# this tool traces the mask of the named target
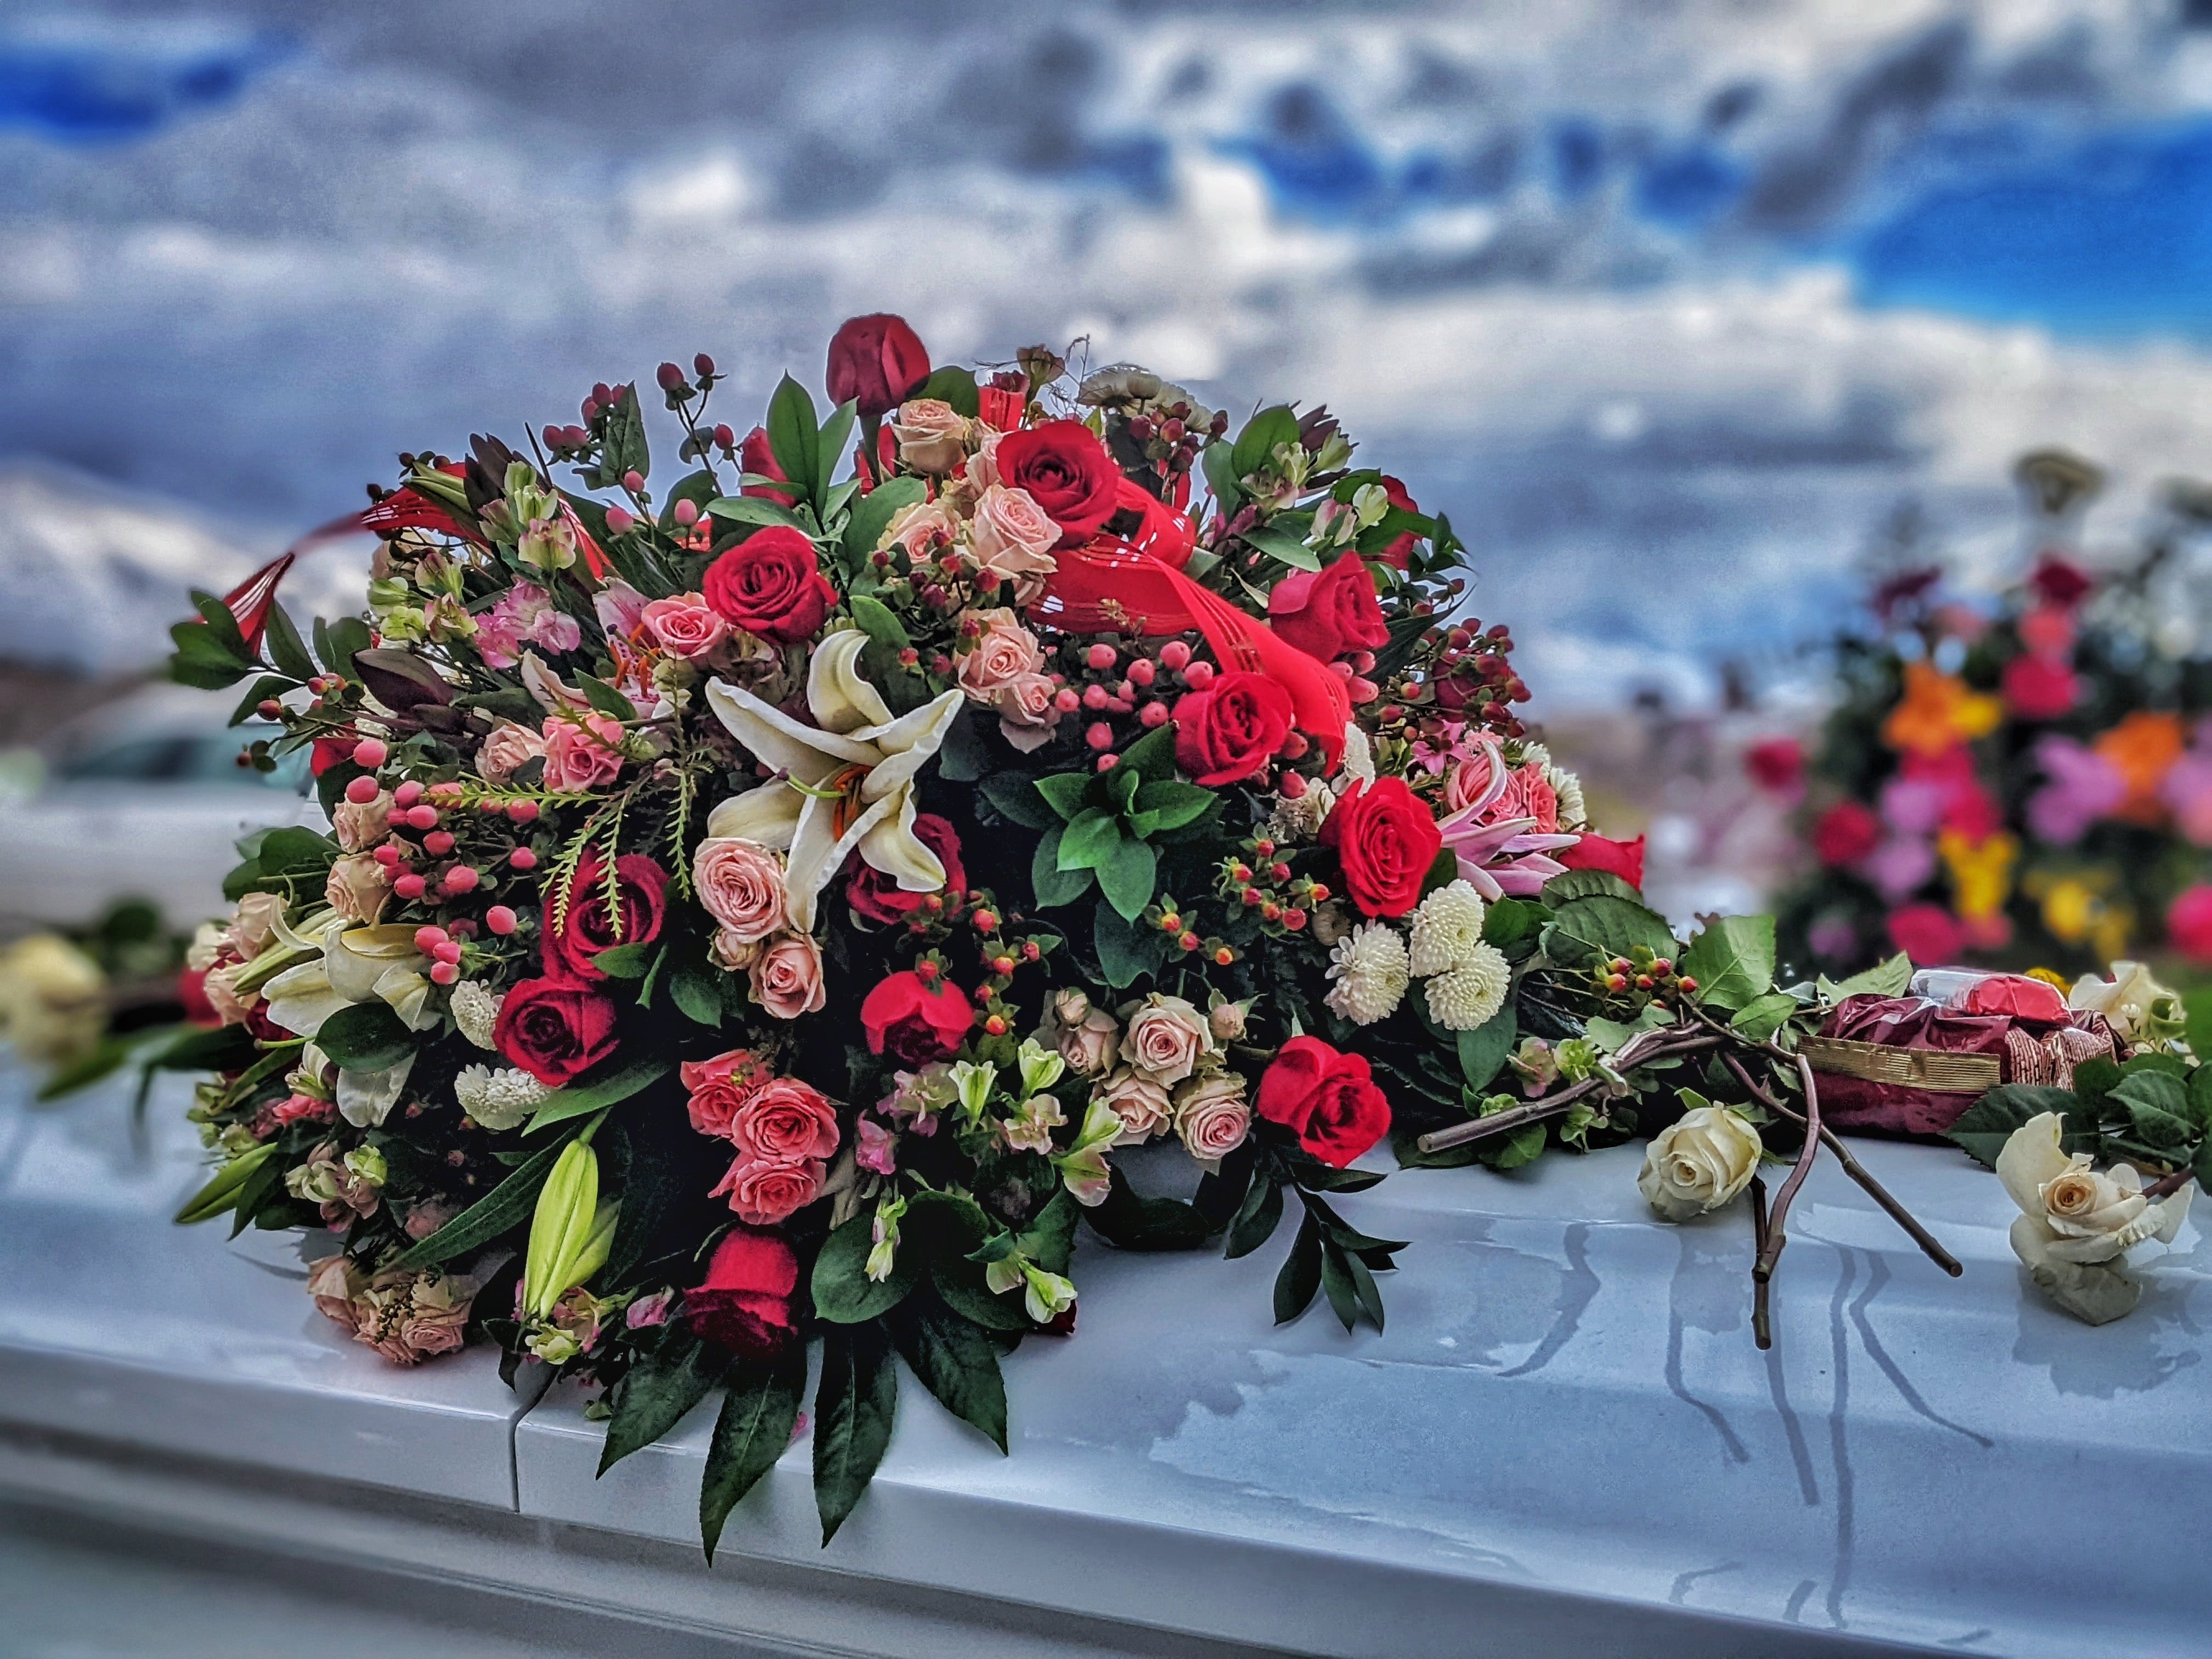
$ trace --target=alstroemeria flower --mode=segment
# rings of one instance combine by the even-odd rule
[[[1052,1160],[1068,1191],[1085,1207],[1094,1207],[1105,1200],[1109,1190],[1111,1178],[1104,1154],[1123,1132],[1123,1121],[1103,1103],[1095,1098],[1089,1104],[1075,1142],[1065,1152],[1052,1154]]]
[[[926,892],[941,888],[946,875],[938,855],[915,835],[915,781],[923,766],[935,756],[963,707],[963,693],[953,689],[897,720],[857,667],[867,636],[850,630],[830,635],[814,653],[807,696],[815,725],[805,725],[748,691],[718,680],[708,682],[705,696],[716,715],[752,754],[781,774],[776,780],[720,803],[708,820],[710,837],[741,837],[786,854],[792,925],[811,931],[819,893],[856,848],[867,865],[891,877],[903,890]]]
[[[1440,822],[1443,844],[1457,854],[1461,874],[1487,902],[1508,896],[1534,897],[1551,878],[1564,872],[1565,866],[1548,854],[1575,846],[1581,838],[1577,833],[1539,833],[1533,815],[1486,823],[1483,819],[1505,792],[1513,776],[1496,744],[1479,744],[1468,766],[1486,758],[1491,771],[1487,784],[1473,793],[1467,805]]]

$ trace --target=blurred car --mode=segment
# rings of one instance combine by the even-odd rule
[[[222,910],[222,878],[239,858],[234,843],[253,830],[285,824],[327,825],[311,793],[305,755],[288,757],[266,775],[237,763],[243,745],[275,727],[226,728],[207,697],[158,688],[101,710],[62,737],[47,759],[18,750],[0,784],[0,936],[41,926],[81,924],[123,898],[150,901],[171,924],[185,928]]]

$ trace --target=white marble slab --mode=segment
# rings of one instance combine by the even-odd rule
[[[1526,1175],[1419,1171],[1340,1206],[1367,1231],[1415,1241],[1385,1285],[1391,1328],[1346,1338],[1322,1306],[1285,1329],[1270,1325],[1267,1288],[1289,1235],[1244,1263],[1083,1248],[1079,1336],[1028,1342],[1007,1365],[1014,1454],[1005,1460],[902,1376],[900,1430],[872,1491],[828,1551],[817,1551],[805,1444],[799,1443],[731,1521],[723,1549],[1322,1654],[1783,1655],[1903,1647],[1986,1655],[2202,1654],[2212,1608],[2200,1547],[2212,1514],[2212,1379],[2200,1364],[2212,1256],[2190,1227],[2130,1320],[2091,1331],[2029,1296],[2003,1239],[2011,1206],[1994,1178],[1950,1150],[1869,1144],[1863,1158],[1967,1264],[1963,1280],[1947,1279],[1826,1163],[1795,1210],[1775,1298],[1776,1349],[1761,1355],[1749,1334],[1749,1223],[1742,1211],[1676,1230],[1651,1222],[1632,1188],[1638,1151],[1547,1160]],[[595,1482],[600,1431],[568,1394],[544,1401],[517,1432],[518,1492],[524,1513],[691,1542],[709,1409]]]
[[[228,1222],[181,1229],[168,1218],[206,1176],[196,1133],[182,1118],[189,1082],[172,1077],[157,1088],[141,1135],[131,1127],[127,1083],[48,1106],[27,1105],[25,1074],[11,1066],[0,1076],[0,1098],[14,1097],[0,1122],[0,1426],[29,1427],[200,1458],[228,1460],[511,1509],[514,1501],[511,1431],[523,1405],[496,1376],[495,1354],[480,1349],[417,1370],[399,1370],[343,1336],[311,1306],[295,1236],[251,1232],[227,1242]]]

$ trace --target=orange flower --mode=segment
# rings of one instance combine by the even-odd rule
[[[1998,697],[1971,691],[1957,676],[1944,673],[1923,660],[1905,665],[1905,696],[1883,723],[1882,738],[1893,750],[1936,757],[1958,744],[1989,734],[2000,724],[2003,709]]]
[[[2114,767],[2126,781],[2129,794],[2115,816],[2137,823],[2155,823],[2164,813],[2157,792],[2164,776],[2185,750],[2185,737],[2179,718],[2172,713],[2139,711],[2127,716],[2094,741],[2094,750]]]

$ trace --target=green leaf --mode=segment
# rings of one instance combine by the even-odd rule
[[[1838,1001],[1856,994],[1902,995],[1909,988],[1913,970],[1909,957],[1900,952],[1870,968],[1839,981],[1831,981],[1822,975],[1816,986],[1823,1001]]]
[[[882,540],[891,521],[900,512],[923,501],[927,492],[923,479],[902,476],[884,481],[860,500],[846,523],[842,545],[847,570],[856,573],[863,568]]]
[[[1158,831],[1182,828],[1195,821],[1215,805],[1218,799],[1214,791],[1202,786],[1170,780],[1142,782],[1135,795],[1135,811],[1130,821],[1140,836],[1148,836]]]
[[[1033,780],[1015,772],[1000,772],[984,779],[979,791],[994,809],[1012,822],[1035,830],[1058,827],[1060,816],[1040,793]]]
[[[1270,464],[1274,448],[1285,444],[1296,446],[1300,441],[1297,416],[1287,405],[1275,405],[1257,412],[1237,436],[1231,459],[1236,478],[1243,479]]]
[[[817,468],[812,498],[817,504],[828,502],[836,474],[843,458],[845,447],[852,434],[856,416],[856,404],[850,400],[838,406],[821,428],[817,440]]]
[[[1039,907],[1048,908],[1074,902],[1090,890],[1094,877],[1091,869],[1061,870],[1057,860],[1066,826],[1054,822],[1039,842],[1032,860],[1031,878],[1035,899]]]
[[[356,679],[359,678],[354,659],[357,653],[373,647],[374,637],[366,623],[357,617],[348,616],[325,624],[319,623],[319,655],[326,671],[342,673]]]
[[[1267,526],[1254,526],[1238,532],[1241,539],[1285,565],[1303,571],[1317,571],[1322,567],[1319,554],[1297,538]]]
[[[806,1370],[805,1347],[793,1341],[757,1373],[732,1375],[709,1444],[701,1491],[700,1510],[702,1545],[710,1565],[730,1511],[780,1459],[791,1443],[805,1390]]]
[[[892,611],[878,599],[866,594],[854,594],[849,602],[854,621],[872,641],[890,651],[902,651],[910,647],[911,640],[907,629]]]
[[[1291,1251],[1279,1273],[1273,1290],[1274,1322],[1279,1325],[1297,1318],[1310,1304],[1320,1287],[1322,1272],[1321,1233],[1317,1219],[1309,1209],[1302,1223]]]
[[[1458,878],[1459,868],[1457,854],[1455,849],[1448,846],[1440,849],[1424,878],[1419,894],[1424,897],[1447,886]]]
[[[579,688],[592,708],[618,721],[636,722],[640,717],[636,708],[626,696],[602,680],[587,674],[578,674]]]
[[[1486,911],[1483,932],[1484,941],[1502,951],[1534,939],[1549,921],[1552,914],[1547,905],[1533,901],[1508,897],[1491,902]]]
[[[1083,809],[1093,781],[1092,775],[1080,773],[1061,773],[1034,780],[1033,787],[1063,821],[1073,821]]]
[[[2008,1084],[1989,1091],[1956,1121],[1946,1136],[1992,1170],[2009,1135],[2035,1116],[2046,1112],[2057,1112],[2067,1119],[2069,1133],[2084,1122],[2085,1115],[2081,1099],[2070,1091]]]
[[[983,1328],[961,1316],[926,1299],[918,1299],[895,1326],[897,1348],[919,1380],[946,1409],[976,1429],[1005,1453],[1007,1449],[1006,1396],[997,1348]]]
[[[271,661],[279,671],[298,682],[304,682],[316,675],[316,667],[296,628],[281,605],[271,603],[267,616],[264,640]]]
[[[596,1075],[592,1080],[573,1084],[545,1096],[526,1126],[526,1133],[533,1133],[549,1125],[605,1108],[637,1094],[671,1071],[670,1062],[664,1060],[635,1060]]]
[[[1190,1249],[1203,1244],[1213,1231],[1192,1203],[1177,1199],[1138,1194],[1120,1168],[1110,1169],[1109,1193],[1102,1203],[1082,1211],[1083,1217],[1098,1234],[1120,1249],[1146,1252]]]
[[[1480,1160],[1493,1170],[1504,1171],[1525,1166],[1540,1156],[1547,1145],[1547,1124],[1541,1121],[1526,1125],[1508,1134],[1481,1143]]]
[[[865,1265],[872,1246],[873,1210],[869,1208],[852,1217],[831,1232],[817,1255],[811,1281],[817,1313],[823,1319],[844,1326],[874,1320],[903,1301],[913,1288],[920,1269],[920,1251],[904,1247],[896,1252],[890,1274],[880,1282],[867,1278]]]
[[[1784,992],[1770,992],[1745,1005],[1729,1021],[1730,1027],[1753,1042],[1768,1042],[1801,1008],[1796,999]]]
[[[1283,1215],[1284,1205],[1281,1184],[1264,1175],[1255,1174],[1243,1201],[1230,1224],[1224,1255],[1227,1259],[1238,1259],[1257,1249],[1273,1236]]]
[[[1714,920],[1692,941],[1678,966],[1680,973],[1698,981],[1694,998],[1701,1005],[1732,1010],[1744,1008],[1772,988],[1775,962],[1775,924],[1771,916],[1731,916]]]
[[[977,418],[980,411],[979,389],[972,370],[950,364],[934,370],[915,397],[942,401],[969,419]]]
[[[777,526],[805,529],[804,522],[790,509],[766,497],[741,495],[734,497],[723,497],[709,502],[704,509],[708,514],[732,522],[758,526]]]
[[[642,979],[660,947],[653,941],[640,941],[635,943],[609,947],[596,953],[591,958],[593,966],[608,977],[621,980]]]
[[[2212,1065],[2201,1064],[2189,1075],[2186,1091],[2186,1108],[2191,1120],[2200,1130],[2212,1129]],[[2076,1081],[2079,1087],[2078,1069]]]
[[[1322,1285],[1333,1310],[1347,1333],[1354,1329],[1360,1312],[1358,1294],[1351,1277],[1345,1253],[1334,1239],[1323,1238],[1322,1255]]]
[[[1081,1207],[1069,1193],[1064,1190],[1057,1193],[1016,1241],[1019,1248],[1042,1268],[1055,1273],[1066,1273],[1072,1256],[1075,1228]]]
[[[489,1243],[529,1219],[538,1193],[569,1137],[562,1135],[530,1158],[487,1195],[426,1238],[411,1246],[387,1265],[395,1268],[424,1267],[440,1264]]]
[[[1156,890],[1158,855],[1153,847],[1140,840],[1120,839],[1107,860],[1097,866],[1097,873],[1103,895],[1123,918],[1134,923],[1150,903]]]
[[[981,713],[971,706],[963,706],[951,723],[937,758],[939,775],[948,782],[972,783],[984,777],[992,766],[992,756],[985,738]]]
[[[729,1352],[679,1328],[671,1330],[657,1351],[644,1353],[611,1391],[612,1408],[597,1474],[601,1475],[626,1456],[661,1438],[708,1393],[730,1366]]]
[[[58,1069],[40,1085],[34,1097],[41,1103],[60,1098],[114,1073],[130,1060],[132,1051],[131,1043],[107,1036],[90,1051]]]
[[[1102,969],[1109,985],[1117,989],[1126,988],[1156,969],[1160,959],[1161,936],[1122,917],[1110,903],[1101,902],[1094,910],[1094,939]]]
[[[803,497],[811,494],[818,476],[819,434],[817,415],[810,395],[787,374],[780,381],[770,399],[766,424],[771,453],[795,492]]]
[[[1057,862],[1063,870],[1072,871],[1099,868],[1110,860],[1124,839],[1118,817],[1104,808],[1088,806],[1065,826],[1059,846]]]
[[[342,1069],[363,1072],[382,1071],[399,1064],[415,1052],[417,1041],[396,1013],[380,1000],[347,1006],[325,1018],[314,1039],[316,1046]]]
[[[1478,1028],[1455,1033],[1459,1065],[1467,1087],[1480,1091],[1486,1089],[1515,1046],[1518,1036],[1517,1008],[1510,997],[1493,1017]]]
[[[268,1141],[251,1148],[220,1169],[176,1213],[173,1222],[182,1224],[197,1224],[233,1209],[252,1176],[277,1151],[276,1142]]]
[[[1543,903],[1554,908],[1581,898],[1601,896],[1620,899],[1643,907],[1643,896],[1623,878],[1607,872],[1593,870],[1570,870],[1546,882],[1540,893]]]
[[[982,1266],[956,1258],[939,1260],[932,1267],[933,1286],[950,1308],[981,1326],[1004,1333],[1026,1332],[1033,1328],[1024,1313],[1018,1292],[995,1294],[989,1291]]]
[[[2163,1152],[2180,1148],[2195,1139],[2198,1132],[2190,1110],[2187,1088],[2179,1079],[2160,1070],[2143,1070],[2127,1076],[2108,1097],[2127,1106],[2136,1138],[2148,1147]]]
[[[1122,750],[1121,758],[1109,775],[1115,777],[1134,776],[1146,782],[1158,782],[1174,779],[1176,773],[1174,729],[1171,722],[1152,729]]]
[[[625,384],[617,389],[614,406],[605,427],[602,462],[598,469],[611,484],[633,469],[642,477],[650,477],[651,464],[642,415],[634,385]]]
[[[825,1333],[822,1374],[815,1400],[813,1448],[816,1497],[826,1546],[860,1498],[888,1447],[896,1403],[896,1376],[881,1326],[872,1324],[834,1327]]]
[[[234,1071],[254,1063],[254,1041],[242,1027],[233,1026],[210,1030],[190,1027],[144,1058],[143,1064],[150,1070]]]
[[[722,1022],[724,1007],[720,975],[715,969],[696,963],[684,963],[676,968],[670,979],[670,995],[678,1011],[695,1023],[709,1027],[719,1027]]]
[[[1650,949],[1656,956],[1671,956],[1676,948],[1673,933],[1664,920],[1642,905],[1601,895],[1572,901],[1559,908],[1553,921],[1555,933],[1588,946],[1588,953],[1607,957],[1626,957],[1638,945]]]
[[[1233,516],[1243,502],[1243,494],[1233,461],[1234,447],[1232,444],[1217,441],[1208,444],[1202,453],[1201,459],[1206,483],[1224,518]]]

